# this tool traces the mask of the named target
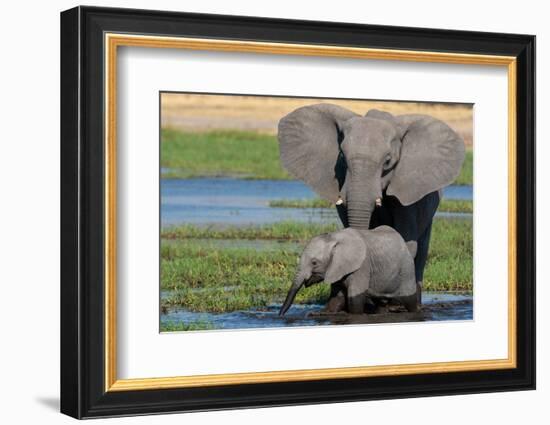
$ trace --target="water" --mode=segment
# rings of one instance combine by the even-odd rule
[[[247,180],[232,178],[199,178],[197,179],[161,179],[161,222],[163,227],[187,223],[199,225],[214,224],[234,225],[265,224],[287,220],[315,223],[339,222],[335,209],[271,208],[268,201],[286,199],[308,199],[317,198],[316,194],[303,183],[299,181],[263,180]],[[444,198],[472,200],[472,186],[450,186],[444,189]],[[471,217],[471,214],[455,213],[437,213],[447,217]]]
[[[447,187],[443,189],[445,199],[471,200],[473,199],[473,189],[471,185],[452,185]]]
[[[308,199],[317,198],[316,194],[300,181],[247,180],[231,178],[202,178],[198,179],[161,179],[161,226],[167,226],[188,223],[199,225],[231,225],[266,224],[286,220],[306,222],[339,222],[335,209],[269,208],[269,201],[285,199]],[[265,308],[219,314],[188,311],[183,306],[167,309],[161,313],[162,323],[207,323],[215,329],[240,329],[342,324],[386,323],[455,320],[471,320],[473,316],[473,304],[471,295],[424,293],[422,310],[416,313],[401,312],[369,315],[321,314],[322,305],[293,305],[284,317],[277,316],[281,305],[273,304]],[[239,240],[239,245],[258,250],[278,249],[298,250],[298,245],[292,242],[280,242],[256,240],[246,241]],[[444,198],[472,200],[472,186],[450,186],[444,190]],[[219,248],[235,246],[235,240],[224,240],[196,239],[196,243]],[[437,213],[438,217],[453,218],[470,218],[472,214],[454,213]],[[170,292],[162,292],[161,297],[168,297]]]
[[[273,304],[262,310],[252,310],[223,313],[202,313],[192,312],[180,307],[168,309],[165,313],[161,314],[161,323],[173,323],[182,322],[187,324],[197,322],[202,323],[206,322],[211,325],[213,329],[243,329],[289,327],[319,325],[369,324],[380,323],[393,323],[454,320],[473,320],[473,302],[472,295],[435,292],[424,292],[422,309],[418,313],[413,313],[402,312],[365,315],[331,314],[322,314],[321,310],[324,306],[315,304],[305,305],[292,305],[284,317],[279,317],[278,312],[281,306],[280,304]],[[167,297],[171,293],[167,291],[163,291],[161,297]]]

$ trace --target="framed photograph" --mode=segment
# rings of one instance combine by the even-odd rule
[[[61,249],[61,412],[80,418],[535,389],[535,97],[535,36],[119,9],[79,7],[61,13]]]

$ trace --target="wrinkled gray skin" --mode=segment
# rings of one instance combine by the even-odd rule
[[[464,141],[446,123],[426,115],[405,115],[395,116],[383,111],[371,110],[363,117],[337,105],[317,104],[297,109],[280,120],[278,132],[281,161],[292,176],[303,181],[323,198],[336,204],[339,216],[344,226],[359,229],[367,229],[386,224],[397,230],[405,240],[417,242],[418,250],[415,260],[415,277],[420,289],[427,256],[433,217],[437,209],[440,198],[440,189],[452,183],[458,177],[465,155]]]
[[[301,256],[296,275],[285,301],[280,311],[280,315],[284,315],[291,305],[300,289],[323,281],[333,285],[333,295],[326,308],[330,313],[345,310],[353,314],[361,314],[378,300],[398,300],[410,311],[416,311],[417,307],[416,283],[413,260],[416,250],[416,243],[412,242],[406,244],[402,237],[393,228],[386,226],[380,226],[373,230],[365,230],[349,228],[315,237],[306,246]]]

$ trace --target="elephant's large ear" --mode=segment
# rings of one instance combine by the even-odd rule
[[[432,117],[424,115],[404,115],[394,117],[401,127],[406,128],[402,142],[400,159],[395,168],[394,174],[387,189],[387,194],[397,197],[403,206],[409,205],[419,200],[426,195],[450,184],[458,177],[465,155],[465,147],[463,139],[445,123]]]
[[[344,122],[349,119],[358,115],[340,106],[329,104],[317,104],[299,108],[282,118],[279,123],[278,136],[280,147],[280,157],[283,165],[293,177],[302,180],[308,185],[320,196],[332,202],[337,202],[340,187],[337,177],[337,164],[339,156],[339,142],[342,137],[341,129]]]
[[[336,243],[333,248],[330,262],[325,273],[324,281],[331,284],[340,280],[345,276],[358,270],[366,259],[366,245],[362,238],[355,229],[348,228],[336,233],[334,237],[336,238]]]

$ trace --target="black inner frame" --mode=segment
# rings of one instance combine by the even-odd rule
[[[61,13],[61,332],[61,412],[79,418],[282,405],[287,405],[534,389],[535,383],[535,37],[527,35],[442,30],[229,16],[108,8],[78,7]],[[103,39],[105,32],[127,33],[290,43],[515,56],[517,63],[517,369],[413,375],[254,384],[192,388],[111,392],[104,392],[104,132],[104,50]]]

